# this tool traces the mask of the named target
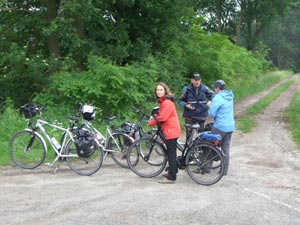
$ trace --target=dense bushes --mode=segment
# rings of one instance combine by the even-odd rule
[[[267,63],[262,59],[258,59],[245,49],[237,46],[228,41],[226,37],[216,34],[207,35],[198,29],[194,29],[192,33],[182,36],[178,43],[170,43],[170,47],[166,53],[148,57],[141,61],[135,62],[129,65],[119,66],[112,61],[96,55],[90,54],[88,58],[87,70],[83,71],[71,72],[67,70],[52,74],[50,78],[50,85],[37,97],[40,101],[56,105],[63,105],[69,107],[73,105],[75,101],[80,100],[95,105],[101,109],[103,115],[113,114],[125,118],[130,113],[129,106],[132,105],[149,109],[156,104],[153,93],[153,88],[156,82],[161,81],[169,85],[172,91],[177,97],[180,93],[182,86],[189,82],[188,72],[193,71],[198,71],[201,73],[203,82],[209,86],[217,79],[224,79],[229,87],[239,86],[243,86],[247,87],[251,80],[257,80],[267,68],[263,65]]]

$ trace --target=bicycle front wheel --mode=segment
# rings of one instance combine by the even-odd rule
[[[120,167],[125,168],[129,168],[126,157],[127,155],[127,151],[129,147],[133,142],[133,140],[127,135],[120,133],[114,133],[111,138],[109,138],[108,142],[107,147],[110,151],[112,158]]]
[[[12,161],[18,166],[24,169],[32,169],[36,168],[42,164],[45,158],[46,154],[46,147],[41,137],[32,131],[30,130],[23,130],[18,132],[10,139],[9,148],[9,154]]]
[[[225,167],[225,163],[224,158],[220,150],[215,146],[211,144],[207,143],[199,143],[194,146],[187,152],[186,159],[186,169],[189,175],[196,183],[208,186],[217,183],[223,176],[224,171]]]
[[[103,161],[103,152],[101,148],[95,143],[95,149],[92,154],[91,154],[87,157],[79,157],[77,153],[75,144],[73,140],[69,140],[65,148],[65,154],[67,155],[66,160],[70,168],[76,173],[80,175],[87,176],[91,175],[95,173],[101,168]]]
[[[127,157],[129,168],[137,175],[143,177],[149,178],[157,176],[163,171],[166,166],[167,160],[164,147],[158,142],[152,139],[142,138],[131,145],[127,153]]]

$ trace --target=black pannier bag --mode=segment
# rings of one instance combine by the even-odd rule
[[[93,135],[90,131],[78,128],[75,132],[74,142],[75,144],[77,153],[79,157],[83,157],[85,158],[89,157],[93,154],[97,147],[93,137]]]
[[[134,133],[135,131],[135,126],[137,125],[133,124],[132,124],[128,122],[123,122],[121,125],[121,129],[122,129],[127,133]]]
[[[137,129],[136,124],[134,124],[127,122],[123,122],[121,125],[121,129],[127,134],[131,137],[135,139],[138,139],[139,137],[139,133]]]

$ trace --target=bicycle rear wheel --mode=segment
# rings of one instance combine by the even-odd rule
[[[9,148],[9,154],[12,161],[18,166],[24,169],[32,169],[36,168],[42,164],[45,158],[46,154],[46,148],[42,139],[39,135],[36,135],[33,131],[29,130],[23,130],[18,132],[10,139]]]
[[[76,149],[75,143],[71,140],[70,139],[64,150],[66,155],[67,155],[66,160],[70,168],[76,173],[80,175],[87,176],[91,175],[95,173],[101,168],[103,161],[103,152],[101,148],[95,143],[95,149],[93,153],[90,156],[86,157],[82,157],[78,156]]]
[[[225,163],[224,158],[220,150],[215,146],[211,144],[207,143],[199,143],[194,146],[187,152],[186,159],[185,163],[188,174],[196,183],[204,185],[211,185],[217,183],[223,176],[224,171],[225,167]]]
[[[133,141],[129,136],[122,133],[116,133],[112,135],[113,137],[114,138],[109,138],[107,146],[108,149],[113,151],[110,151],[112,158],[120,167],[125,168],[129,168],[127,161],[126,154],[127,156],[127,151],[129,147],[133,142]]]
[[[163,171],[166,166],[167,160],[164,147],[158,142],[151,140],[153,139],[142,138],[131,145],[128,150],[127,157],[129,168],[137,175],[143,177],[149,178],[157,176]]]

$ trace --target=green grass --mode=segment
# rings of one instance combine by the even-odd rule
[[[240,117],[237,121],[237,126],[238,130],[242,131],[243,133],[247,133],[251,131],[252,127],[255,125],[255,121],[252,117],[248,116],[244,116]]]
[[[238,119],[237,122],[237,128],[241,131],[245,133],[250,132],[255,125],[255,120],[251,117],[256,114],[262,113],[265,108],[273,101],[292,84],[296,81],[292,80],[289,80],[278,87],[269,94],[263,98],[258,102],[246,110],[245,115]]]
[[[251,115],[260,113],[273,101],[293,83],[296,81],[291,80],[284,83],[278,87],[269,94],[262,99],[251,107],[246,110],[246,114],[247,114]]]
[[[292,72],[290,71],[274,71],[276,72],[271,72],[262,76],[256,77],[251,78],[253,79],[244,80],[240,82],[236,82],[236,83],[233,87],[229,87],[234,91],[235,96],[235,100],[239,100],[247,96],[249,96],[260,92],[264,90],[274,84],[284,79],[292,74]]]
[[[300,89],[298,88],[295,94],[291,100],[289,107],[286,110],[284,114],[288,119],[289,122],[293,140],[296,144],[299,151],[300,147],[300,106],[299,108],[300,102]]]
[[[1,143],[0,148],[0,165],[7,165],[10,161],[9,155],[8,151],[9,141],[12,135],[17,132],[17,131],[25,128],[26,124],[25,120],[23,119],[22,118],[18,111],[10,107],[6,107],[5,112],[0,114],[0,120],[1,134],[0,139]]]

